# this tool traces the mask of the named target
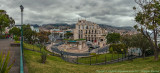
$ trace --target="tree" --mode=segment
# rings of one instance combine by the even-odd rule
[[[33,42],[33,37],[35,38],[37,37],[34,37],[36,34],[36,32],[35,31],[31,31],[33,30],[31,29],[29,24],[25,25],[22,25],[23,30],[23,34],[24,38],[26,41],[27,42],[31,42],[29,43]]]
[[[19,28],[15,27],[13,27],[13,28],[9,30],[9,34],[14,34],[12,35],[20,36],[21,32],[21,30]]]
[[[132,42],[132,36],[130,35],[126,35],[128,34],[121,36],[121,43],[125,44],[127,48],[128,48],[132,47],[133,43]]]
[[[73,33],[69,32],[65,33],[66,38],[68,39],[68,38],[73,36]]]
[[[5,29],[5,27],[9,27],[10,25],[11,23],[11,25],[15,24],[15,22],[13,18],[9,17],[9,15],[5,13],[7,12],[4,10],[0,10],[0,34],[2,34],[2,33]]]
[[[118,33],[110,33],[106,36],[107,42],[108,43],[118,43],[120,40],[120,34]]]
[[[42,31],[37,34],[40,44],[41,43],[48,42],[49,41],[49,37],[48,36],[52,33],[48,32]]]
[[[149,42],[146,37],[145,37],[141,34],[135,34],[137,35],[133,35],[132,38],[132,43],[133,45],[131,46],[135,47],[140,48],[142,52],[143,57],[145,57],[146,50],[149,49],[150,49],[151,46]]]
[[[120,54],[120,53],[124,53],[124,51],[127,51],[126,45],[124,44],[112,44],[109,46],[110,50],[109,48],[110,52],[116,52]]]
[[[134,9],[136,13],[135,18],[135,20],[138,24],[134,26],[135,30],[136,28],[138,32],[139,30],[147,39],[151,45],[151,47],[154,51],[154,60],[156,60],[157,62],[159,53],[159,48],[157,42],[157,35],[159,30],[160,22],[160,4],[159,0],[135,0],[135,1],[138,5],[138,7],[133,7],[133,9]],[[153,34],[153,37],[151,37],[151,34]],[[150,31],[153,33],[148,32]]]

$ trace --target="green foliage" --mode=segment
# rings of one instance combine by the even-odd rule
[[[9,34],[14,34],[12,35],[20,36],[21,32],[21,30],[19,28],[15,27],[13,27],[13,28],[9,30]]]
[[[67,32],[66,34],[65,32],[65,37],[68,38],[73,36],[73,33],[69,32]]]
[[[20,41],[14,41],[14,43],[20,43]]]
[[[0,35],[5,29],[5,27],[9,27],[10,25],[15,24],[14,20],[10,17],[9,17],[8,13],[7,15],[5,10],[0,10]]]
[[[150,48],[151,50],[151,45],[147,39],[146,37],[145,37],[141,34],[136,34],[134,35],[126,35],[122,36],[121,41],[123,43],[127,46],[127,48],[131,47],[140,48],[142,52],[143,55],[145,55],[145,51],[149,50]]]
[[[118,33],[110,33],[106,36],[107,42],[108,43],[118,43],[120,40],[120,34]]]
[[[47,53],[46,52],[42,52],[41,55],[41,62],[44,63],[46,62],[47,57]]]
[[[9,62],[10,57],[9,56],[10,52],[8,52],[7,56],[1,54],[3,53],[1,51],[0,58],[0,73],[8,73],[12,66],[13,66],[14,62],[10,65],[9,64],[8,66]]]
[[[112,53],[114,52],[121,53],[125,53],[123,52],[127,51],[126,45],[122,44],[112,44],[108,47],[111,49],[109,49]],[[122,49],[123,49],[123,50],[122,51]]]
[[[5,35],[0,35],[0,39],[5,39],[6,38]]]
[[[20,41],[20,38],[18,36],[14,36],[14,40],[16,41]]]
[[[22,27],[23,29],[23,33],[25,41],[30,42],[32,41],[32,36],[34,35],[32,30],[31,29],[29,23],[28,25],[23,25]]]
[[[146,37],[149,42],[149,43],[155,51],[154,52],[155,59],[157,62],[158,58],[158,52],[159,52],[157,41],[157,35],[159,31],[160,21],[160,4],[159,0],[135,0],[138,5],[136,6],[138,6],[137,9],[138,9],[137,11],[134,7],[133,9],[134,9],[136,13],[135,20],[138,24],[137,31],[141,31],[142,34]],[[151,37],[149,32],[146,32],[149,30],[153,32],[153,37]]]
[[[90,55],[94,56],[98,55],[95,53],[90,53]]]
[[[78,39],[75,41],[81,41],[86,39]]]
[[[121,36],[121,43],[125,44],[127,48],[128,47],[132,47],[133,43],[132,42],[132,35],[125,35]]]
[[[49,40],[48,36],[52,33],[48,32],[42,31],[38,33],[37,36],[39,40],[40,43],[43,43],[45,41],[46,42],[50,41]]]
[[[113,53],[113,48],[111,46],[109,49],[110,54],[111,53]]]

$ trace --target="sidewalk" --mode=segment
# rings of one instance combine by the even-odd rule
[[[12,40],[8,39],[0,39],[0,52],[3,51],[3,54],[7,54],[8,51],[10,51],[10,63],[8,64],[11,64],[15,59],[15,62],[11,69],[9,73],[19,73],[20,71],[20,66],[19,68],[20,64],[20,47],[12,47],[11,48],[10,43],[13,42]],[[24,70],[26,70],[26,67],[24,67]],[[27,73],[27,71],[24,72]]]

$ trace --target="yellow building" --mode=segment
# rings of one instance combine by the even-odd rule
[[[79,39],[85,39],[86,41],[90,41],[91,42],[95,45],[100,45],[98,46],[103,47],[106,43],[106,39],[107,31],[106,30],[99,27],[100,26],[92,22],[84,20],[78,20],[78,24],[77,22],[75,29],[74,30],[74,40]]]

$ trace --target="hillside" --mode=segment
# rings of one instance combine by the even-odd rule
[[[160,64],[158,60],[157,62],[153,61],[153,57],[148,57],[144,59],[142,58],[135,59],[132,61],[125,61],[112,64],[104,65],[82,65],[69,63],[62,60],[61,58],[53,56],[49,56],[48,55],[46,64],[44,64],[40,63],[41,58],[40,57],[41,54],[39,53],[27,50],[24,50],[24,56],[29,73],[101,73],[99,72],[104,73],[108,73],[112,71],[116,71],[113,73],[118,73],[122,72],[123,73],[122,71],[132,71],[129,73],[135,73],[133,72],[140,73],[146,73],[146,71],[150,73],[152,72],[150,71],[156,71],[154,72],[159,73],[160,71],[159,72],[160,66],[159,66]]]
[[[130,31],[135,29],[132,27],[117,27],[104,24],[98,24],[100,27],[108,30],[125,30]],[[54,27],[56,27],[65,26],[70,28],[73,29],[75,28],[75,24],[71,24],[70,26],[70,24],[62,23],[58,23],[54,24],[45,24],[41,27],[45,28],[50,29]]]

